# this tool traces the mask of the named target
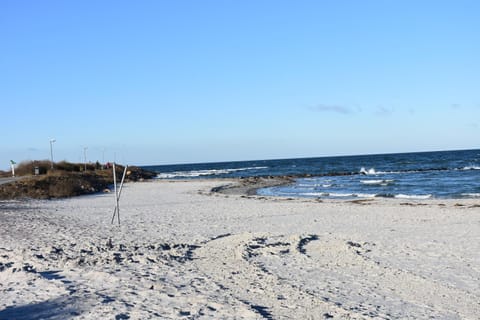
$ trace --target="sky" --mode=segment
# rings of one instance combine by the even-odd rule
[[[459,0],[387,1],[226,0],[54,1],[0,0],[0,169],[9,168],[9,162],[50,158],[50,139],[57,140],[52,144],[54,161],[84,162],[84,147],[89,161],[112,161],[140,165],[248,160],[480,148],[480,2]]]

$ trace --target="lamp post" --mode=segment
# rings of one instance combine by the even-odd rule
[[[50,145],[51,161],[51,169],[53,169],[53,143],[57,142],[56,141],[55,139],[50,139]]]
[[[88,171],[87,170],[87,157],[86,152],[88,148],[89,147],[85,147],[83,148],[84,150],[84,172]]]

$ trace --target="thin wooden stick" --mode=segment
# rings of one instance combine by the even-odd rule
[[[117,210],[117,204],[114,209],[114,212],[112,218],[111,224],[115,223],[114,222],[114,220]]]
[[[128,166],[125,166],[122,178],[118,195],[117,200],[117,213],[118,223],[120,226],[120,219],[119,204],[120,196],[123,188],[124,180],[126,175],[127,169]]]
[[[124,181],[126,174],[128,166],[125,166],[121,182],[119,191],[118,198],[120,198],[123,187]]]
[[[117,192],[116,179],[115,162],[113,162],[113,173],[114,187],[115,203],[115,207],[111,223],[113,224],[114,222],[115,215],[117,211],[118,203],[118,197]]]
[[[125,166],[124,169],[120,186],[118,191],[117,193],[116,180],[116,171],[114,171],[114,184],[115,200],[115,204],[114,213],[113,214],[111,223],[113,224],[114,222],[115,215],[117,215],[118,223],[120,226],[120,219],[119,206],[119,202],[121,194],[123,187],[124,181],[126,174],[128,166]]]

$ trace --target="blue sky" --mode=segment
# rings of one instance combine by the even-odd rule
[[[0,168],[8,168],[9,160],[46,159],[50,157],[49,140],[55,137],[54,156],[56,160],[83,161],[83,147],[87,146],[88,161],[114,160],[137,165],[400,152],[479,148],[480,126],[480,40],[480,1],[310,1],[254,0],[232,1],[38,1],[4,0],[0,2],[0,75],[1,140]]]

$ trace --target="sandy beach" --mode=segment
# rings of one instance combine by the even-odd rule
[[[212,193],[210,189],[235,182],[220,180],[158,181],[125,184],[120,205],[121,226],[110,224],[114,207],[113,193],[48,201],[8,201],[0,203],[0,319],[325,319],[480,319],[480,209],[478,200],[426,200],[420,201],[385,199],[354,201],[272,198],[248,195]]]

